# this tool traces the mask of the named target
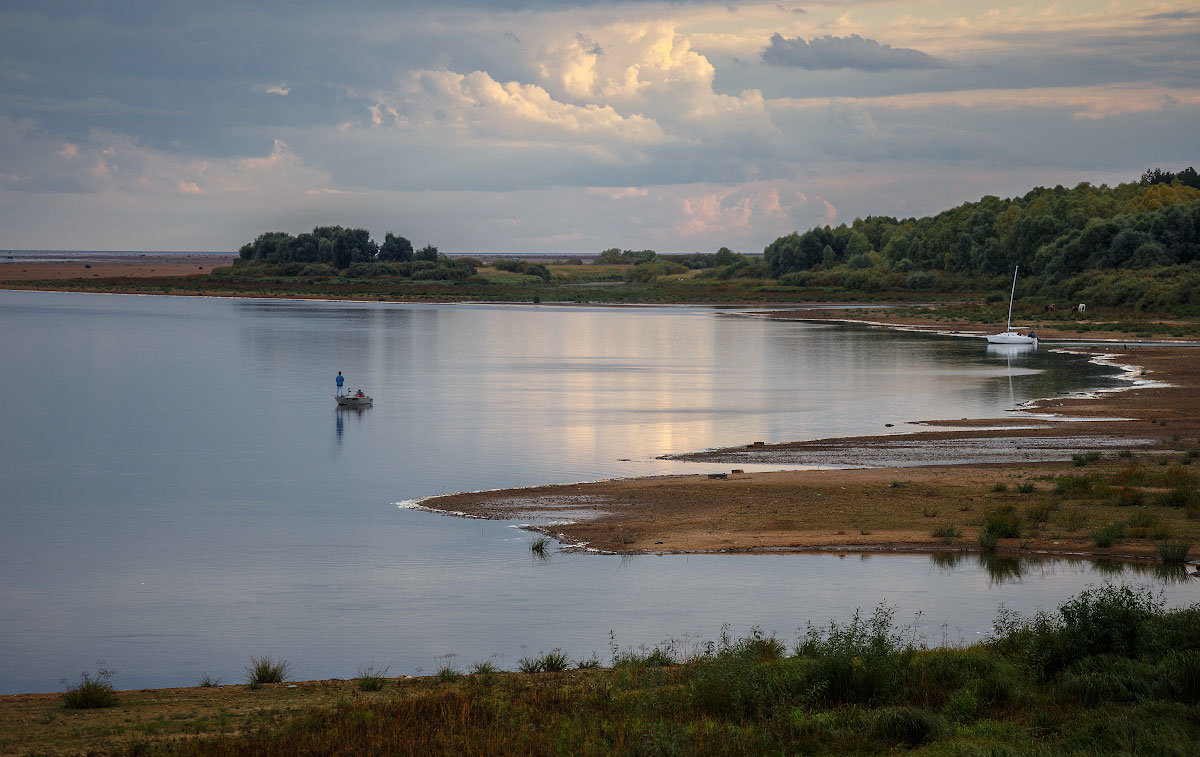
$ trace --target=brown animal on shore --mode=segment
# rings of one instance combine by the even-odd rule
[[[1044,312],[1052,312],[1056,310],[1056,306],[1053,302],[1044,307]]]

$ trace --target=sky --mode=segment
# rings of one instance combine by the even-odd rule
[[[318,225],[361,226],[380,240],[389,231],[448,252],[595,252],[612,247],[678,252],[713,251],[721,246],[754,253],[780,235],[868,215],[923,216],[987,195],[1018,196],[1036,186],[1129,182],[1153,165],[1173,170],[1200,163],[1200,0],[1029,3],[857,0],[751,2],[554,0],[346,0],[337,3],[293,0],[174,2],[168,0],[7,0],[0,8],[0,249],[234,250],[266,230],[300,233]]]

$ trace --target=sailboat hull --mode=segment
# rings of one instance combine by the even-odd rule
[[[1009,344],[1030,345],[1037,344],[1037,337],[1032,337],[1011,331],[1001,333],[987,336],[987,341],[991,344]]]

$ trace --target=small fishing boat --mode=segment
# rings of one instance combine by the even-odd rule
[[[339,406],[347,406],[351,407],[360,406],[371,405],[373,401],[371,397],[367,395],[360,389],[343,395],[335,396],[336,401]]]
[[[1031,330],[1028,335],[1022,334],[1012,328],[1011,321],[1012,306],[1015,295],[1015,287],[1019,266],[1014,268],[1014,275],[1008,315],[1008,320],[1005,332],[986,336],[987,340],[990,344],[1037,345],[1037,337]]]

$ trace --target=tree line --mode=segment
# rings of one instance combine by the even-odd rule
[[[269,232],[261,234],[252,242],[242,246],[239,251],[239,259],[246,261],[274,264],[298,262],[329,264],[340,270],[348,268],[351,264],[380,261],[401,262],[424,261],[436,263],[439,259],[439,249],[431,244],[415,251],[413,245],[406,237],[386,233],[382,244],[376,244],[368,230],[360,228],[345,228],[341,226],[317,226],[311,232],[293,236],[284,232]]]
[[[1156,169],[1146,172],[1138,182],[1109,187],[1083,183],[1073,188],[1035,188],[1021,197],[1002,199],[990,195],[929,217],[900,219],[873,215],[833,228],[825,226],[780,237],[766,247],[764,256],[774,276],[844,267],[851,270],[882,270],[901,273],[938,273],[987,276],[1011,271],[1014,265],[1053,282],[1091,269],[1143,268],[1191,263],[1200,259],[1200,188],[1194,168],[1174,174]]]

